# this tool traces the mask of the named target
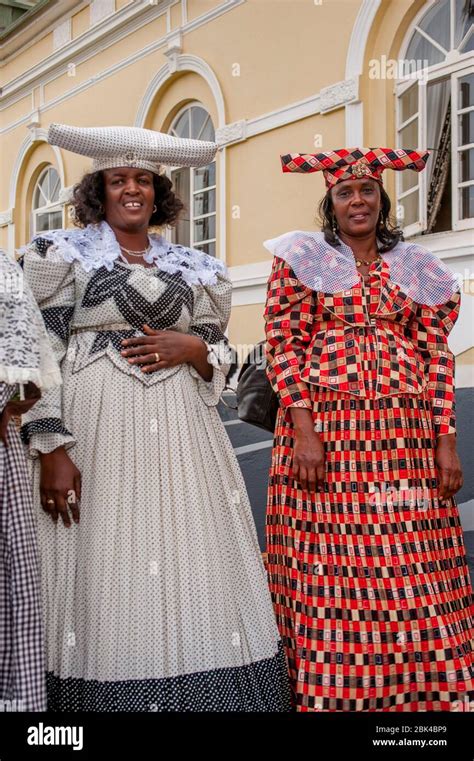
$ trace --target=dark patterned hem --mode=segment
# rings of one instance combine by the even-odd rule
[[[102,712],[106,711],[171,712],[287,712],[291,710],[290,690],[283,647],[280,641],[277,654],[273,657],[243,666],[225,668],[168,678],[106,682],[76,678],[61,678],[47,671],[48,711],[81,711]]]

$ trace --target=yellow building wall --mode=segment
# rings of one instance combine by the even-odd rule
[[[238,344],[251,346],[252,344],[264,339],[264,320],[263,318],[264,304],[253,304],[242,306],[233,306],[228,328],[228,335],[230,343],[235,346]]]
[[[216,128],[236,122],[270,115],[345,79],[347,55],[352,31],[363,0],[325,0],[320,4],[307,0],[248,0],[200,25],[199,20],[226,7],[222,0],[187,0],[187,20],[197,26],[181,35],[182,55],[204,62],[217,81],[224,105],[224,123],[219,123],[218,110],[212,88],[201,74],[180,70],[169,76],[150,104],[144,126],[166,132],[174,116],[186,103],[199,102],[208,110]],[[321,175],[282,174],[279,154],[341,147],[346,144],[346,114],[343,106],[324,114],[316,114],[266,131],[230,145],[216,159],[225,163],[225,210],[218,191],[218,228],[225,213],[225,250],[217,250],[230,267],[254,264],[270,260],[262,241],[291,229],[318,229],[317,207],[326,189]],[[80,125],[133,124],[151,80],[169,64],[166,54],[170,33],[183,31],[183,4],[178,1],[145,25],[112,44],[106,34],[92,57],[81,63],[77,54],[42,81],[36,81],[5,108],[0,98],[0,175],[9,179],[28,133],[27,125],[31,112],[38,108],[41,130],[54,121]],[[364,114],[364,144],[369,145],[392,145],[395,138],[393,80],[369,79],[369,61],[384,56],[396,58],[405,32],[424,0],[383,0],[369,34],[358,88]],[[31,147],[20,171],[14,205],[16,247],[25,243],[30,236],[29,207],[32,181],[46,161],[56,164],[56,157],[44,142]],[[53,34],[51,30],[0,65],[0,76],[4,85],[30,70],[53,53]],[[263,338],[262,303],[233,307],[229,336],[235,342],[247,343]],[[65,187],[75,184],[90,167],[89,159],[62,151]],[[90,33],[90,9],[79,4],[70,14],[74,41]],[[0,212],[11,209],[9,181],[0,183]],[[385,187],[394,198],[394,173],[386,173]],[[8,228],[0,226],[0,246],[8,246]],[[116,11],[134,4],[126,0],[116,0]],[[75,64],[74,76],[68,76],[67,63]],[[63,20],[58,9],[57,24]],[[150,53],[149,46],[160,45]]]

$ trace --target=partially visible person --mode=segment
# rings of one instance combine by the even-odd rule
[[[46,693],[44,643],[35,524],[30,481],[27,470],[26,458],[14,418],[29,410],[40,397],[41,391],[55,388],[61,384],[60,372],[49,341],[40,312],[25,280],[20,266],[0,249],[0,704],[3,710],[16,711],[46,711]]]

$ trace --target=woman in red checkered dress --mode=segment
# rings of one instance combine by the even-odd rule
[[[267,531],[268,573],[274,607],[287,656],[297,711],[407,711],[462,710],[473,698],[473,638],[472,595],[455,493],[462,487],[462,474],[456,447],[453,356],[446,341],[460,310],[460,290],[454,274],[423,246],[401,242],[401,235],[388,221],[390,202],[380,179],[384,168],[422,170],[428,157],[427,152],[356,149],[308,155],[294,154],[282,157],[284,171],[324,171],[328,191],[322,203],[323,229],[320,233],[294,231],[264,243],[274,256],[266,307],[267,373],[280,402],[276,426],[268,493]]]

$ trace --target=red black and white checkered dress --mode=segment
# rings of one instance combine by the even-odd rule
[[[389,266],[384,259],[371,265],[368,277],[350,290],[334,294],[315,292],[301,283],[284,260],[274,257],[265,313],[269,378],[280,399],[269,482],[267,521],[268,576],[275,612],[287,655],[297,711],[408,711],[461,710],[460,703],[473,697],[473,638],[472,597],[458,509],[454,497],[441,504],[434,457],[437,436],[455,432],[454,401],[454,359],[446,340],[459,312],[460,294],[456,291],[447,304],[430,307],[416,304],[389,280]],[[324,446],[326,461],[324,491],[306,492],[291,474],[294,436],[289,407],[309,408]]]

